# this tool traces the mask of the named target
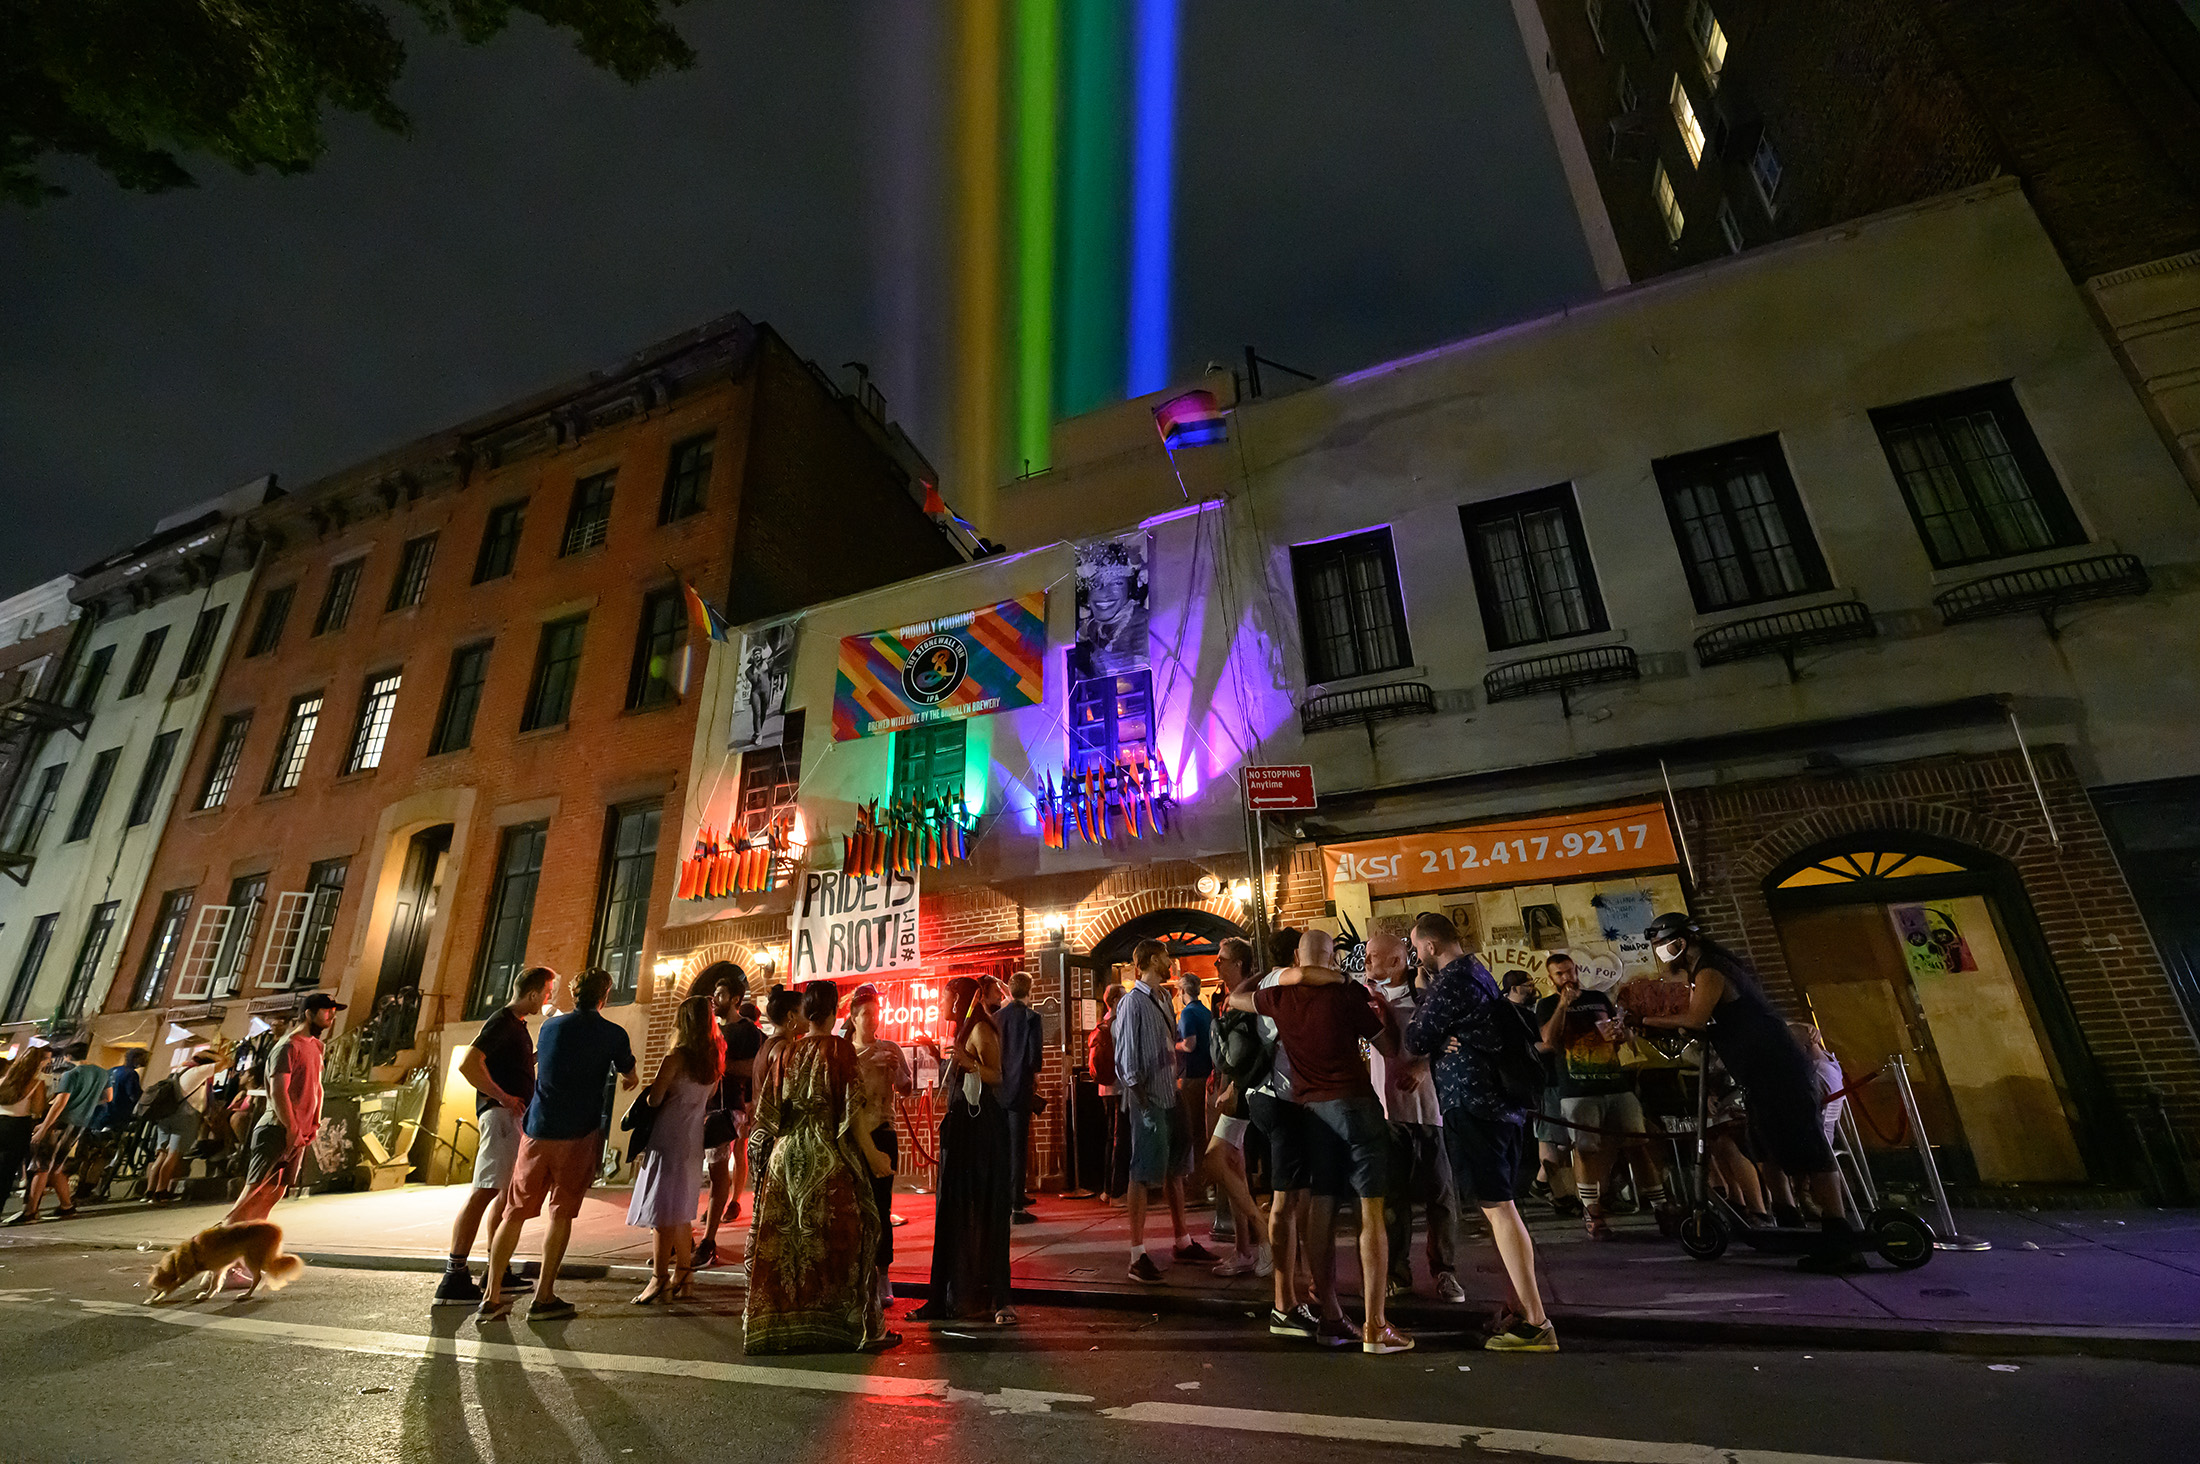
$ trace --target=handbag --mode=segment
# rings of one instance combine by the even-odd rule
[[[706,1112],[703,1130],[703,1144],[706,1149],[713,1149],[732,1143],[737,1136],[736,1114],[730,1109],[715,1108]]]

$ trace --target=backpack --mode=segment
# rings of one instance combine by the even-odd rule
[[[1274,1065],[1274,1049],[1255,1014],[1226,1009],[1215,1018],[1210,1037],[1213,1066],[1242,1096],[1269,1078]]]
[[[183,1105],[184,1100],[178,1077],[172,1074],[144,1091],[132,1111],[132,1119],[158,1123],[173,1114]]]
[[[1100,1086],[1113,1088],[1118,1084],[1115,1056],[1115,1044],[1111,1024],[1104,1022],[1094,1028],[1088,1039],[1088,1066],[1094,1080]]]
[[[1494,1057],[1499,1084],[1507,1099],[1523,1107],[1534,1109],[1539,1108],[1549,1073],[1543,1054],[1539,1051],[1540,1033],[1530,1013],[1512,1002],[1499,998],[1499,1012],[1492,1020],[1500,1042]]]

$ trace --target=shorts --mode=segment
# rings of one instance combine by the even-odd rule
[[[521,1139],[521,1120],[501,1104],[478,1114],[479,1136],[472,1185],[477,1190],[499,1191],[509,1187],[515,1168]]]
[[[1746,1086],[1747,1132],[1755,1158],[1793,1177],[1834,1171],[1835,1163],[1823,1121],[1824,1106],[1820,1101],[1814,1076],[1799,1070],[1791,1079],[1779,1074]]]
[[[1563,1151],[1572,1149],[1574,1142],[1572,1131],[1554,1121],[1563,1116],[1556,1085],[1546,1085],[1540,1104],[1541,1114],[1535,1125],[1535,1137],[1539,1143],[1546,1144]]]
[[[1480,1118],[1462,1109],[1452,1109],[1444,1114],[1445,1142],[1459,1196],[1482,1206],[1496,1206],[1513,1201],[1526,1123],[1519,1121]]]
[[[254,1128],[248,1140],[246,1190],[258,1189],[280,1177],[285,1189],[295,1182],[299,1163],[304,1151],[291,1149],[288,1131],[282,1124],[264,1122]]]
[[[1218,1118],[1211,1136],[1242,1152],[1249,1122],[1246,1118],[1223,1115]]]
[[[1271,1183],[1274,1190],[1287,1193],[1308,1190],[1313,1186],[1304,1110],[1298,1105],[1265,1093],[1254,1092],[1247,1095],[1252,1123],[1260,1130],[1269,1150]]]
[[[547,1208],[552,1215],[570,1220],[578,1215],[584,1197],[594,1181],[602,1148],[603,1134],[600,1130],[580,1138],[544,1140],[522,1135],[506,1202],[505,1219],[531,1220]]]
[[[204,1122],[204,1116],[199,1110],[188,1105],[182,1105],[162,1119],[154,1121],[151,1126],[159,1135],[159,1147],[162,1152],[179,1154],[186,1153],[197,1144]]]
[[[1160,1106],[1149,1107],[1126,1102],[1124,1108],[1131,1138],[1128,1179],[1133,1183],[1162,1183],[1179,1173],[1175,1161],[1177,1134],[1181,1127],[1175,1108]]]
[[[1630,1091],[1560,1099],[1561,1114],[1569,1123],[1639,1135],[1646,1133],[1645,1117],[1637,1096]],[[1585,1153],[1596,1153],[1621,1146],[1626,1141],[1578,1128],[1571,1130],[1575,1146]]]
[[[44,1135],[34,1143],[31,1164],[33,1171],[56,1169],[67,1162],[84,1131],[81,1127],[57,1123],[45,1130]]]
[[[1310,1128],[1320,1127],[1333,1142],[1332,1151],[1336,1172],[1327,1190],[1334,1194],[1348,1183],[1352,1194],[1362,1198],[1380,1198],[1387,1193],[1390,1150],[1390,1129],[1379,1102],[1371,1093],[1302,1104]]]

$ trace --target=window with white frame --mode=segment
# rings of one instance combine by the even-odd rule
[[[1694,0],[1688,20],[1690,38],[1703,65],[1707,82],[1715,91],[1726,59],[1728,44],[1724,31],[1707,0]]]
[[[265,790],[272,793],[294,789],[299,785],[315,733],[323,702],[322,694],[314,692],[293,699],[275,758],[271,766]]]
[[[1585,15],[1599,53],[1608,52],[1608,44],[1604,29],[1605,12],[1605,0],[1585,0]]]
[[[1677,74],[1673,81],[1670,98],[1670,106],[1677,127],[1692,164],[1700,166],[1705,145],[1705,136],[1685,87]]]
[[[208,996],[223,953],[227,946],[228,936],[235,912],[233,907],[226,905],[210,905],[201,907],[186,949],[175,996],[179,1002],[205,1000]]]
[[[261,873],[239,877],[232,882],[228,903],[233,912],[210,981],[210,996],[217,998],[233,996],[240,990],[252,945],[256,935],[265,898],[267,877]]]
[[[401,672],[391,671],[370,677],[365,686],[352,742],[342,770],[347,775],[373,769],[379,766],[394,712],[394,707],[401,684]]]
[[[1722,234],[1730,253],[1740,253],[1747,245],[1737,217],[1728,199],[1722,197],[1719,204],[1717,219]]]
[[[261,990],[281,990],[290,987],[298,955],[302,947],[312,895],[308,891],[295,890],[278,893],[269,923],[269,938],[260,967],[257,985]]]
[[[1750,163],[1750,172],[1768,216],[1776,215],[1778,192],[1784,169],[1768,132],[1760,135]]]
[[[1685,229],[1685,216],[1678,202],[1675,191],[1661,160],[1655,167],[1653,179],[1653,197],[1662,219],[1669,242],[1677,245]]]

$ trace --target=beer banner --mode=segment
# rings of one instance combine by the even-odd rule
[[[1045,592],[1041,590],[979,609],[874,634],[841,639],[833,714],[833,734],[835,741],[1036,705],[1043,699],[1043,669],[1047,646]]]

